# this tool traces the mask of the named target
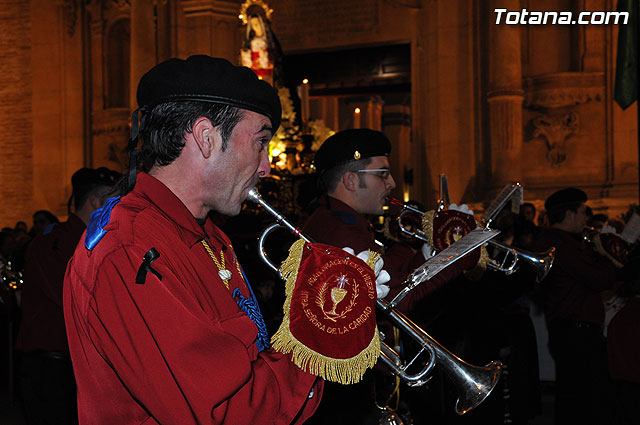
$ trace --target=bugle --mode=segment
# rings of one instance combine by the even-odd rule
[[[429,375],[436,364],[442,367],[458,389],[458,397],[455,408],[457,414],[462,415],[482,403],[495,387],[501,374],[502,368],[502,363],[498,361],[493,361],[483,367],[474,366],[467,363],[450,352],[431,337],[422,329],[396,309],[391,307],[385,300],[377,299],[377,306],[379,311],[385,314],[395,326],[409,335],[419,346],[420,350],[416,356],[406,363],[395,350],[382,341],[380,359],[385,366],[394,374],[401,378],[410,386],[417,386],[425,384],[429,380]],[[249,192],[247,199],[261,206],[275,218],[276,222],[267,227],[259,237],[259,255],[266,265],[280,275],[280,270],[270,260],[264,248],[264,243],[267,235],[277,228],[283,227],[309,243],[313,241],[304,235],[266,202],[262,198],[255,188]],[[417,373],[410,373],[409,368],[414,365],[421,366],[420,356],[429,355],[425,364]]]
[[[486,243],[501,253],[500,259],[491,258],[487,265],[491,269],[505,273],[507,276],[517,271],[518,261],[521,260],[533,267],[536,273],[537,282],[541,282],[551,269],[555,256],[555,248],[553,247],[546,251],[539,253],[535,253],[520,249],[510,247],[494,240],[491,240]],[[396,219],[399,230],[404,234],[410,237],[415,238],[424,242],[429,242],[427,235],[422,229],[409,229],[404,225],[403,220],[405,215],[411,213],[418,214],[422,216],[424,212],[403,203],[395,199],[391,199],[391,203],[402,207],[401,211]],[[487,220],[488,225],[492,220]]]

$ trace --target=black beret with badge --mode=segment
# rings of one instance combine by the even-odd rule
[[[318,150],[314,159],[314,166],[318,172],[322,172],[337,166],[345,164],[349,162],[376,156],[388,156],[391,150],[391,144],[388,138],[382,133],[378,131],[369,129],[347,129],[339,132],[329,137]]]
[[[177,101],[199,101],[223,104],[252,111],[266,116],[271,120],[274,134],[281,122],[281,106],[277,91],[268,83],[260,79],[250,68],[232,65],[228,60],[204,55],[194,55],[185,60],[176,58],[169,59],[157,65],[143,75],[138,86],[137,95],[137,100],[140,107],[152,107],[161,103]]]
[[[139,132],[144,125],[145,115],[157,105],[168,102],[195,101],[222,104],[252,111],[268,117],[271,121],[273,135],[280,125],[282,113],[279,96],[275,89],[268,83],[262,80],[249,68],[235,65],[225,59],[201,55],[195,55],[185,59],[171,58],[155,66],[140,78],[137,91],[138,109],[133,112],[131,123],[131,138],[128,145],[129,157],[129,168],[126,191],[131,190],[135,185],[138,156],[137,148]]]

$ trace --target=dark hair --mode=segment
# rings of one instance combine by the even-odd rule
[[[576,214],[580,206],[585,202],[579,201],[576,202],[570,203],[559,206],[547,211],[547,215],[550,225],[562,222],[566,216],[566,212],[570,210]]]
[[[219,127],[220,134],[222,139],[222,150],[225,150],[233,130],[243,117],[243,111],[236,107],[215,103],[192,101],[162,103],[156,106],[144,116],[144,123],[140,133],[142,140],[141,156],[142,170],[147,172],[154,166],[164,166],[173,162],[180,154],[185,144],[185,135],[192,132],[195,121],[202,116],[209,119],[214,127]]]
[[[37,215],[42,215],[51,223],[59,223],[59,219],[51,212],[47,210],[37,210],[33,215],[34,220]]]
[[[528,250],[532,249],[532,245],[536,235],[537,231],[537,227],[533,222],[526,219],[520,215],[515,216],[514,229],[514,239],[513,246],[516,247]]]
[[[344,164],[334,167],[322,172],[320,180],[324,192],[330,192],[334,191],[345,172],[349,171],[353,172],[365,168],[372,160],[371,156],[360,160],[348,162]]]
[[[534,204],[529,202],[524,202],[526,203],[522,203],[520,207],[522,209],[524,207],[529,207],[533,209],[534,213],[536,212],[536,209]]]
[[[84,167],[75,172],[72,176],[71,180],[72,188],[72,194],[67,204],[68,212],[71,213],[71,203],[73,202],[76,211],[80,210],[91,196],[95,196],[103,198],[115,192],[115,186],[122,174],[106,167],[100,167],[95,169]]]
[[[84,187],[76,193],[75,192],[73,197],[74,207],[77,212],[91,196],[105,197],[110,194],[114,194],[118,191],[112,185],[102,184],[96,184],[96,185]]]
[[[548,197],[545,202],[545,207],[550,225],[562,222],[565,218],[567,211],[577,212],[580,206],[586,202],[588,198],[586,193],[578,188],[570,187],[555,192]]]

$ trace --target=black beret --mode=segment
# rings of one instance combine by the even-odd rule
[[[255,73],[247,67],[235,66],[225,59],[212,57],[204,55],[194,55],[185,60],[176,58],[169,59],[157,65],[141,77],[137,91],[137,100],[140,107],[152,107],[162,103],[176,101],[197,101],[217,103],[236,107],[252,111],[267,116],[271,121],[274,134],[280,124],[281,118],[281,106],[277,91],[268,83],[259,79]]]
[[[347,129],[339,132],[329,137],[318,150],[314,159],[314,164],[317,171],[321,172],[349,162],[376,156],[388,156],[391,149],[391,144],[388,138],[382,133],[378,131],[369,129]]]
[[[587,201],[587,196],[585,192],[576,188],[566,188],[555,192],[546,199],[545,204],[545,208],[547,212],[564,208],[577,204],[583,203]]]

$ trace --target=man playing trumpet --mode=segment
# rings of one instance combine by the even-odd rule
[[[386,298],[390,299],[400,291],[407,276],[431,257],[431,247],[426,243],[415,253],[403,245],[397,244],[388,249],[384,249],[376,243],[373,230],[367,216],[383,214],[383,208],[389,200],[389,196],[396,185],[389,166],[388,156],[391,151],[391,142],[382,132],[368,129],[351,129],[339,132],[327,139],[317,152],[314,161],[317,172],[320,189],[324,194],[318,201],[318,207],[309,218],[303,228],[303,232],[316,241],[336,246],[350,246],[357,252],[369,249],[375,251],[380,251],[385,267],[391,278],[389,282],[390,291]],[[419,285],[399,306],[402,311],[410,311],[414,304],[428,294],[460,274],[461,269],[474,266],[465,258],[445,269],[427,284]]]
[[[612,288],[617,276],[613,263],[587,246],[582,235],[587,221],[586,208],[587,194],[578,188],[567,188],[555,192],[547,198],[545,205],[550,227],[541,229],[536,244],[537,250],[544,250],[556,246],[556,256],[553,267],[541,285],[545,313],[549,334],[549,347],[556,366],[556,395],[555,414],[556,424],[581,423],[600,424],[611,423],[613,411],[608,373],[605,340],[603,334],[604,309],[601,294]]]
[[[68,267],[64,287],[64,311],[69,345],[78,387],[79,424],[302,424],[316,409],[322,392],[322,380],[293,364],[287,355],[273,351],[250,285],[246,282],[230,239],[207,217],[210,211],[235,216],[259,178],[270,174],[267,145],[280,124],[281,108],[276,91],[247,68],[235,66],[225,60],[201,55],[161,62],[141,78],[136,96],[140,107],[132,119],[131,165],[126,196],[111,199],[93,216]],[[141,117],[142,158],[136,158],[138,113]],[[135,175],[140,162],[143,170]]]
[[[400,291],[407,276],[431,257],[431,247],[426,243],[415,253],[407,247],[399,244],[384,251],[375,241],[373,230],[367,216],[381,214],[391,192],[395,187],[395,182],[390,170],[388,156],[391,150],[391,142],[382,132],[368,129],[351,129],[336,133],[325,141],[316,154],[314,162],[318,175],[318,183],[323,195],[318,201],[318,206],[303,227],[303,232],[316,241],[339,247],[348,246],[359,252],[367,249],[380,252],[385,267],[391,278],[388,284],[391,289],[385,299],[390,300]],[[334,423],[357,424],[375,422],[375,409],[371,394],[372,381],[369,375],[369,380],[352,387],[346,387],[331,383],[326,384],[325,398],[310,424]],[[398,306],[403,311],[410,311],[416,303],[460,274],[463,268],[471,269],[478,259],[469,254],[446,268],[432,279],[416,287]],[[348,405],[336,411],[335,404],[348,399]]]

